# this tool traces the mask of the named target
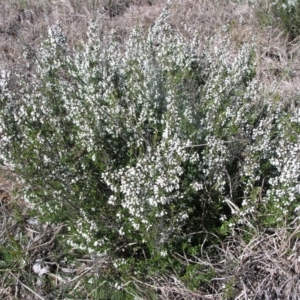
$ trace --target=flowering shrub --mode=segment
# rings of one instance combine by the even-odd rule
[[[173,251],[192,251],[201,242],[201,232],[208,230],[222,233],[235,224],[258,225],[279,224],[300,208],[297,204],[299,197],[299,144],[298,139],[300,115],[299,108],[275,101],[270,97],[262,97],[255,75],[255,53],[252,45],[244,45],[235,55],[227,36],[214,51],[209,41],[204,53],[198,53],[197,37],[189,43],[167,23],[168,13],[166,9],[146,36],[138,27],[133,31],[124,51],[120,49],[113,33],[107,39],[99,34],[95,25],[90,26],[87,43],[72,51],[67,47],[66,38],[57,24],[49,29],[49,37],[37,51],[34,77],[29,79],[21,74],[2,73],[0,84],[0,111],[1,161],[15,170],[24,186],[24,196],[41,218],[48,221],[66,223],[69,231],[66,235],[68,244],[86,251],[102,253],[113,251],[118,257],[115,261],[116,268],[123,268],[127,263],[124,258],[159,258],[163,261]]]

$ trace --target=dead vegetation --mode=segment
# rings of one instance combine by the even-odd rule
[[[74,295],[78,292],[90,299],[84,285],[83,277],[98,274],[112,263],[108,257],[89,257],[81,253],[65,252],[60,241],[66,232],[65,224],[44,225],[28,214],[30,210],[14,191],[18,185],[11,173],[2,171],[0,182],[0,299],[68,299],[67,294]],[[177,256],[185,265],[196,264],[202,267],[203,272],[213,270],[215,277],[195,291],[191,291],[173,275],[149,278],[148,282],[141,282],[137,279],[132,279],[138,290],[155,290],[158,299],[299,299],[300,291],[299,275],[300,271],[300,228],[295,221],[290,227],[253,232],[248,242],[243,239],[244,233],[237,233],[215,248],[216,255],[190,258]],[[145,28],[151,27],[165,5],[165,1],[151,0],[98,0],[94,1],[66,0],[49,1],[35,0],[21,1],[14,0],[0,3],[0,69],[19,67],[22,61],[22,50],[27,46],[34,50],[46,35],[48,26],[60,21],[71,47],[77,45],[81,39],[85,39],[89,22],[93,20],[107,30],[114,29],[119,37],[120,44],[124,43],[132,28],[137,24]],[[194,0],[173,0],[171,24],[187,34],[184,28],[186,23],[193,31],[199,31],[202,44],[211,36],[221,37],[230,32],[232,42],[237,46],[247,42],[255,42],[257,46],[257,58],[260,78],[264,84],[266,92],[284,96],[283,100],[298,97],[300,84],[300,73],[299,44],[298,40],[289,41],[282,31],[275,27],[262,27],[254,9],[247,4],[232,1]],[[64,257],[70,257],[67,262]]]
[[[267,229],[263,233],[253,237],[247,244],[240,239],[239,246],[240,253],[237,257],[238,261],[238,265],[235,271],[236,290],[238,291],[236,298],[241,300],[246,296],[257,299],[298,299],[300,293],[299,274],[299,263],[300,247],[299,240],[300,226],[295,228]],[[231,256],[235,252],[229,244],[226,252]]]
[[[209,282],[202,284],[198,291],[192,291],[187,289],[183,283],[173,276],[168,276],[155,278],[151,278],[151,284],[147,283],[137,282],[140,286],[156,289],[160,295],[158,299],[254,299],[258,300],[263,299],[299,299],[300,289],[299,277],[300,271],[300,226],[295,227],[276,229],[269,228],[262,232],[251,233],[252,238],[246,243],[242,236],[247,233],[234,234],[222,243],[222,247],[214,247],[217,254],[214,256],[209,256],[204,252],[202,257],[189,258],[176,254],[183,264],[194,264],[198,265],[202,268],[202,272],[213,271],[214,277]]]
[[[44,1],[38,0],[29,0],[21,2],[14,0],[7,3],[2,3],[0,13],[0,68],[14,67],[20,63],[24,48],[28,47],[33,50],[38,46],[47,34],[47,28],[59,21],[68,39],[68,43],[71,48],[85,38],[89,22],[93,20],[107,32],[113,29],[116,33],[121,44],[125,42],[133,27],[138,24],[145,28],[151,27],[165,5],[164,1],[150,0],[109,0],[85,1],[83,6],[80,0]],[[299,62],[299,48],[297,40],[289,41],[285,34],[278,28],[269,26],[262,26],[254,10],[250,5],[231,1],[216,1],[176,0],[172,6],[170,23],[175,27],[187,34],[184,29],[186,25],[194,32],[198,31],[202,46],[206,41],[206,39],[214,35],[221,37],[230,32],[232,42],[239,46],[244,43],[255,42],[258,50],[257,56],[259,63],[262,78],[268,87],[272,86],[276,91],[285,95],[294,91],[298,93],[300,69]],[[219,38],[214,38],[217,46]]]

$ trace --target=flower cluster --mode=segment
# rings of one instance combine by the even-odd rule
[[[272,2],[271,1],[271,6],[279,6],[277,5],[282,6],[280,7],[288,12],[291,12],[298,4],[298,0],[290,0],[284,1],[276,0]]]

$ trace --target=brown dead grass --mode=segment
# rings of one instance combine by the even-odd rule
[[[68,38],[70,48],[85,39],[88,26],[91,20],[95,21],[108,32],[113,28],[118,35],[121,45],[125,41],[133,27],[137,24],[146,29],[152,26],[166,4],[166,1],[150,0],[89,0],[85,1],[75,0],[58,0],[54,1],[32,0],[23,1],[13,0],[0,3],[0,68],[11,68],[21,62],[22,50],[26,44],[34,49],[44,38],[47,33],[47,27],[59,21]],[[215,36],[214,41],[216,46],[225,34],[229,32],[231,37],[232,43],[238,47],[244,43],[255,42],[257,46],[260,76],[265,84],[267,90],[271,90],[285,97],[293,97],[299,93],[299,78],[300,72],[299,45],[297,41],[289,42],[285,35],[276,28],[261,26],[255,10],[247,4],[234,1],[190,0],[178,0],[173,2],[170,21],[173,27],[177,28],[191,38],[192,33],[198,30],[202,46],[208,37]],[[190,33],[183,29],[186,24],[190,29]],[[262,5],[266,6],[265,0]]]
[[[299,299],[300,291],[300,284],[299,280],[300,268],[300,226],[294,225],[288,228],[275,229],[269,228],[262,232],[253,232],[249,234],[253,237],[246,243],[242,237],[247,232],[243,232],[228,237],[228,239],[221,243],[222,247],[217,246],[213,246],[215,255],[207,255],[204,250],[200,256],[192,258],[175,253],[175,255],[183,265],[198,265],[202,270],[202,274],[213,271],[215,275],[213,279],[208,282],[203,282],[197,291],[188,290],[182,282],[172,274],[163,276],[153,276],[147,283],[136,280],[136,284],[142,289],[143,287],[157,290],[159,295],[157,299],[215,299],[219,300],[224,299],[252,299],[256,300],[267,299]]]
[[[271,229],[266,229],[263,233],[256,235],[246,244],[241,238],[233,239],[225,245],[224,253],[227,260],[236,262],[236,266],[233,271],[234,277],[234,288],[236,292],[236,299],[246,299],[246,297],[254,299],[299,299],[300,289],[299,275],[300,271],[300,265],[299,261],[300,253],[300,242],[299,238],[300,230],[300,226],[292,226],[291,228]]]
[[[76,0],[60,0],[54,1],[32,0],[25,1],[13,0],[8,2],[1,2],[0,7],[0,59],[2,66],[11,66],[18,62],[21,55],[24,44],[28,44],[33,47],[39,44],[44,38],[47,33],[47,28],[59,21],[64,29],[71,47],[80,40],[85,38],[88,25],[92,20],[108,28],[115,28],[121,37],[126,31],[127,35],[134,23],[132,19],[134,14],[137,16],[140,12],[142,7],[149,7],[156,8],[148,15],[154,19],[161,11],[153,4],[157,1],[139,0],[122,0],[124,1],[93,0],[82,1]],[[126,25],[121,21],[117,22],[116,20],[122,20],[122,16],[126,13]]]
[[[166,1],[151,0],[89,0],[85,1],[73,0],[59,0],[55,1],[29,0],[25,1],[21,5],[19,0],[11,0],[10,3],[0,5],[0,44],[2,55],[2,64],[6,62],[14,63],[20,55],[23,43],[28,43],[32,45],[37,44],[43,39],[47,32],[47,27],[59,21],[68,37],[70,46],[85,38],[88,25],[92,19],[108,30],[114,29],[123,42],[135,25],[140,24],[143,28],[148,28],[153,25],[155,20],[166,5]],[[176,0],[171,9],[171,24],[182,31],[185,23],[192,31],[198,31],[203,42],[219,30],[223,26],[227,24],[238,29],[234,39],[244,42],[252,36],[251,30],[247,27],[252,27],[253,13],[249,7],[244,5],[237,5],[228,1],[194,0]]]

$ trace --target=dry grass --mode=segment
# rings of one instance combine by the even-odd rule
[[[76,0],[47,1],[37,0],[30,0],[24,1],[12,0],[8,3],[1,4],[0,17],[0,44],[2,55],[1,59],[2,63],[15,63],[20,55],[23,44],[36,45],[42,40],[47,32],[47,27],[55,23],[59,20],[68,37],[70,46],[85,38],[88,24],[92,20],[109,30],[114,29],[117,33],[122,43],[137,23],[146,28],[152,25],[165,6],[166,1],[151,0],[87,0],[82,6],[82,1]],[[207,37],[211,36],[227,23],[238,29],[235,38],[238,42],[244,42],[252,36],[251,28],[252,12],[248,6],[235,4],[228,1],[216,1],[206,0],[202,1],[192,0],[177,0],[172,7],[171,25],[182,30],[185,23],[189,26],[192,32],[196,30],[200,32],[200,38],[204,42]]]
[[[25,1],[14,0],[7,2],[1,2],[0,7],[0,50],[1,55],[0,59],[2,66],[13,65],[17,63],[21,55],[23,46],[28,43],[33,48],[41,42],[47,33],[48,26],[53,25],[59,20],[68,37],[69,45],[72,46],[80,40],[85,38],[88,25],[91,20],[95,21],[108,28],[115,28],[120,36],[128,33],[134,24],[131,18],[137,18],[142,6],[157,7],[151,4],[156,1],[140,0],[125,0],[121,1],[95,0],[82,1],[76,0],[47,1],[37,0],[31,0]],[[154,19],[160,13],[160,9],[155,8],[153,18],[151,13],[148,14]],[[126,27],[122,21],[117,22],[115,19],[121,20],[126,12]]]
[[[246,299],[247,297],[253,299],[298,299],[300,292],[299,276],[300,266],[299,260],[300,254],[300,243],[299,239],[300,227],[274,229],[266,229],[263,233],[253,236],[251,240],[246,244],[241,238],[233,239],[225,245],[224,253],[227,261],[236,262],[236,267],[232,270],[234,275],[234,281],[235,299]]]
[[[238,235],[225,242],[216,257],[206,257],[190,259],[179,257],[185,264],[198,264],[208,269],[213,269],[216,275],[210,283],[198,291],[190,291],[174,277],[152,278],[146,283],[133,279],[138,289],[149,289],[156,290],[159,299],[299,299],[300,289],[299,279],[300,267],[298,259],[300,255],[300,227],[292,227],[252,234],[251,240],[247,243]],[[16,184],[13,176],[6,171],[1,173],[0,182],[0,299],[53,299],[53,289],[63,293],[66,286],[73,292],[85,290],[81,278],[105,267],[110,263],[108,258],[93,260],[68,253],[77,264],[70,266],[61,259],[65,254],[57,242],[57,238],[64,230],[63,225],[47,226],[40,224],[28,216],[26,205],[12,193]],[[89,22],[93,20],[107,30],[114,29],[118,35],[121,45],[125,41],[133,27],[138,24],[144,28],[149,28],[165,6],[165,1],[153,0],[58,0],[54,1],[32,0],[0,1],[0,69],[20,67],[23,47],[28,44],[34,50],[46,35],[48,26],[60,21],[65,32],[70,46],[78,44],[81,39],[85,39]],[[219,40],[229,32],[233,44],[237,47],[244,43],[256,41],[257,49],[257,57],[260,79],[263,83],[266,92],[277,94],[284,100],[297,97],[300,91],[300,71],[299,44],[298,40],[291,41],[276,27],[262,27],[254,10],[249,5],[234,1],[199,0],[176,0],[172,7],[171,24],[190,37],[185,29],[184,24],[199,32],[202,45],[209,36],[215,36],[214,44],[218,45]],[[40,259],[48,268],[47,274],[40,276],[32,272],[32,267]]]
[[[155,289],[158,293],[158,299],[227,299],[253,299],[257,300],[266,299],[299,299],[300,291],[299,272],[300,274],[300,226],[277,229],[268,228],[263,232],[251,233],[252,238],[246,243],[242,237],[245,233],[237,234],[229,237],[225,242],[220,243],[223,247],[213,246],[215,254],[214,256],[208,255],[204,251],[200,257],[189,258],[175,253],[176,258],[181,261],[183,265],[198,265],[204,274],[209,271],[214,271],[214,278],[208,282],[202,284],[197,291],[191,291],[177,278],[173,275],[156,277],[154,275],[147,283],[136,280],[136,284],[141,290],[146,288]]]
[[[47,33],[48,26],[54,24],[59,20],[68,38],[68,42],[71,47],[86,38],[87,26],[92,19],[108,31],[114,28],[122,45],[134,26],[138,24],[145,28],[151,27],[165,5],[166,1],[151,0],[89,0],[84,2],[77,0],[61,0],[53,1],[31,0],[24,1],[16,0],[0,3],[0,68],[14,67],[18,64],[22,55],[22,50],[26,44],[34,49],[43,39]],[[236,3],[232,1],[192,0],[176,0],[172,7],[171,24],[185,33],[184,23],[193,31],[199,31],[202,46],[208,37],[215,35],[215,44],[218,45],[218,40],[229,31],[232,38],[232,42],[238,46],[244,43],[255,41],[258,49],[258,57],[262,79],[265,83],[268,90],[270,86],[281,94],[291,96],[298,94],[300,69],[298,45],[297,41],[289,42],[283,33],[273,27],[262,27],[253,8],[246,4]],[[225,32],[220,29],[226,27]]]

